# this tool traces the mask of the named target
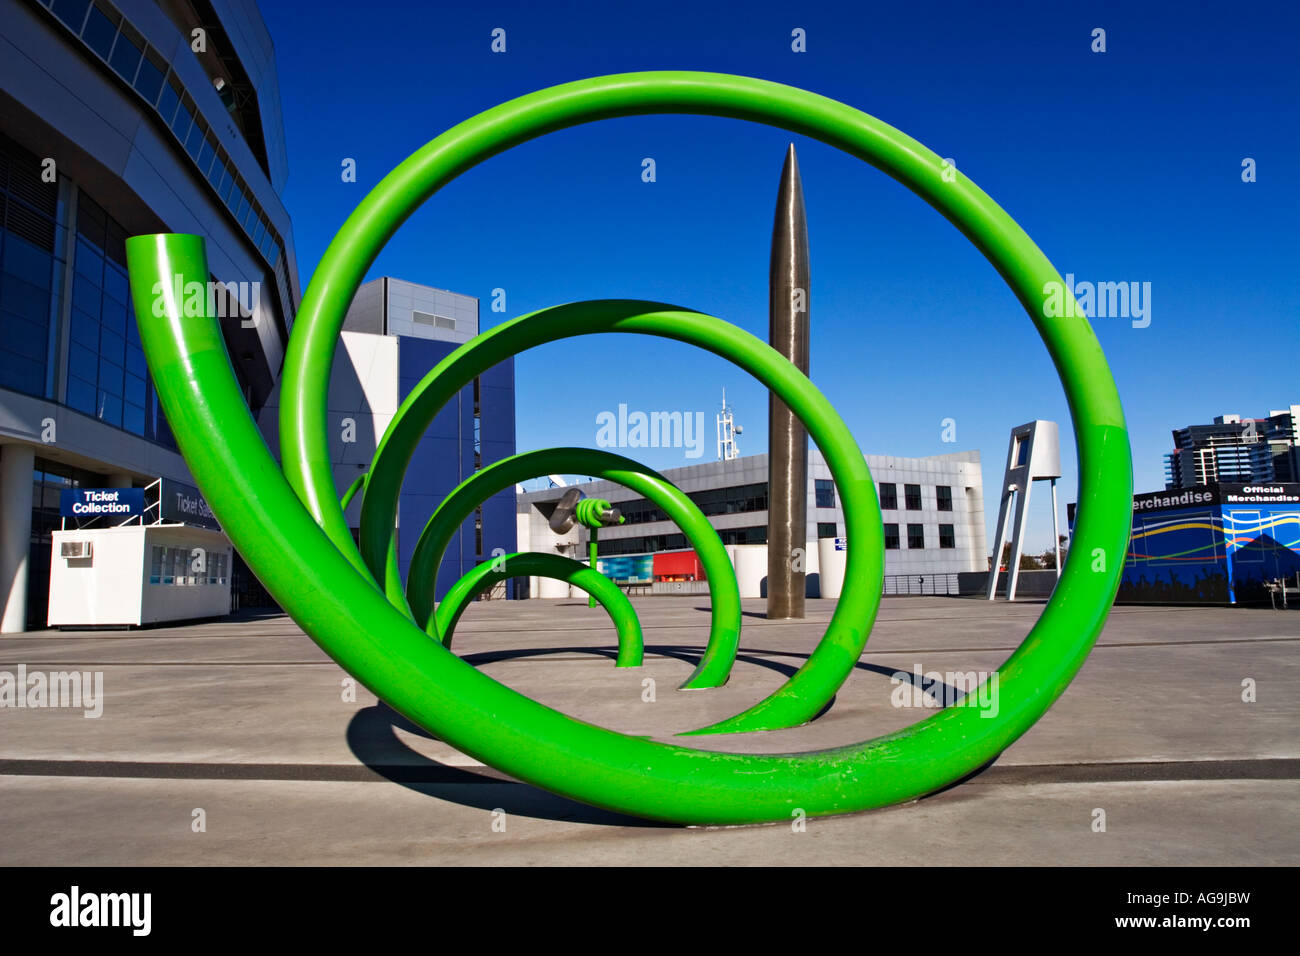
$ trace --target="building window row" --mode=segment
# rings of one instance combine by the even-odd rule
[[[286,326],[296,307],[289,294],[286,269],[279,268],[284,258],[283,241],[207,122],[181,80],[162,54],[146,42],[143,37],[112,4],[100,0],[40,0],[45,7],[104,62],[154,110],[243,229],[275,275],[286,317]]]
[[[709,489],[704,491],[687,493],[687,497],[695,503],[706,516],[762,511],[767,509],[767,483],[763,482],[728,488]],[[649,523],[669,520],[667,513],[646,498],[616,503],[625,519],[625,524]]]
[[[693,547],[683,533],[621,538],[597,537],[598,555],[642,554],[670,550],[677,550]],[[767,526],[730,529],[717,529],[717,534],[724,545],[753,544],[765,544],[767,540]]]
[[[881,511],[898,510],[898,487],[896,483],[881,483],[878,487]],[[922,490],[920,484],[904,484],[904,500],[905,510],[918,511],[923,509]],[[951,512],[953,508],[952,487],[939,485],[936,488],[937,510]]]
[[[907,523],[907,550],[924,550],[926,546],[925,525],[918,523]],[[901,550],[900,527],[899,523],[884,523],[884,544],[886,550]],[[955,526],[951,524],[939,524],[938,529],[938,545],[940,549],[956,549],[955,533]]]

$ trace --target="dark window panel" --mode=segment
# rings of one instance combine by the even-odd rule
[[[142,351],[138,348],[128,346],[126,366],[128,372],[147,380],[148,374],[147,365]]]
[[[120,397],[122,393],[123,379],[124,373],[122,367],[101,356],[99,362],[99,369],[98,386],[101,391]]]
[[[72,311],[71,338],[74,343],[79,343],[93,352],[97,352],[99,343],[100,325],[97,318],[75,307]]]
[[[942,549],[951,549],[955,548],[955,529],[954,525],[948,524],[941,524],[939,527],[939,547]]]
[[[106,266],[104,272],[104,291],[111,299],[121,306],[125,306],[129,301],[129,283],[126,271],[115,263],[110,261]]]
[[[135,434],[143,436],[145,432],[145,409],[129,402],[124,405],[123,412],[123,428]]]
[[[83,379],[88,382],[96,382],[98,375],[98,358],[96,352],[89,348],[74,342],[69,345],[69,370],[72,375]]]
[[[158,104],[158,111],[164,122],[170,127],[178,107],[182,101],[179,91],[170,81],[164,84]]]
[[[899,525],[895,523],[887,523],[883,525],[884,533],[884,545],[886,550],[895,550],[900,548]]]
[[[139,405],[142,409],[146,399],[146,384],[143,378],[128,373],[125,377],[123,392],[123,397],[130,403]]]
[[[79,34],[86,18],[86,14],[90,6],[90,0],[54,0],[52,10],[54,14],[75,32]]]
[[[42,334],[48,329],[51,296],[47,290],[25,281],[10,273],[6,273],[0,281],[0,307],[31,322],[38,323]]]
[[[103,329],[115,336],[115,341],[124,341],[129,317],[127,307],[108,298],[105,298],[101,321]]]
[[[884,510],[897,510],[897,486],[893,483],[883,483],[879,485],[880,493],[880,507]]]
[[[103,209],[83,192],[78,194],[77,224],[77,230],[79,237],[83,237],[101,250],[104,248],[107,217]]]
[[[164,80],[167,67],[165,61],[150,47],[141,63],[134,84],[135,88],[151,106],[157,103],[164,84]]]
[[[101,389],[99,393],[99,407],[98,416],[101,420],[118,427],[122,425],[122,401],[120,397],[108,393]]]
[[[27,360],[39,363],[44,368],[48,338],[48,322],[30,321],[26,318],[9,312],[2,312],[0,316],[0,329],[4,330],[0,338],[0,344],[14,354]]]
[[[90,12],[82,33],[82,39],[88,46],[106,60],[112,51],[114,39],[117,33],[117,24],[106,9],[95,3]]]
[[[937,510],[950,512],[953,510],[952,497],[952,490],[950,486],[936,486],[937,502]]]
[[[41,290],[48,297],[48,291],[51,287],[54,258],[50,252],[31,243],[9,231],[4,239],[3,270],[12,276],[19,277],[25,285]]]
[[[194,117],[187,99],[182,99],[172,122],[172,130],[183,143],[189,133]]]
[[[101,309],[102,289],[99,284],[78,274],[74,279],[73,294],[73,304],[76,308],[84,311],[98,321]]]
[[[133,84],[143,55],[143,40],[136,35],[128,34],[128,27],[124,27],[118,37],[109,60],[111,66],[128,84]]]
[[[115,262],[125,269],[126,265],[125,245],[126,233],[122,227],[110,218],[107,223],[106,228],[105,253],[106,259],[110,262]]]
[[[185,141],[185,149],[192,159],[198,160],[201,148],[208,131],[206,124],[201,120],[196,118]]]
[[[36,396],[42,396],[45,382],[44,364],[16,354],[4,348],[0,348],[0,385],[13,390]]]
[[[77,377],[73,376],[68,379],[67,402],[70,407],[91,415],[96,414],[96,390],[94,385]]]
[[[819,508],[831,508],[835,507],[835,491],[833,481],[824,479],[815,479],[815,506]]]
[[[924,549],[925,545],[924,538],[924,526],[921,524],[908,524],[908,549]]]
[[[921,510],[922,506],[921,487],[915,484],[905,484],[905,502],[906,510]]]

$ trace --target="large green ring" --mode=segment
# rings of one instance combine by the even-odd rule
[[[1049,319],[1042,311],[1042,291],[1061,277],[1018,225],[967,178],[913,139],[860,111],[821,96],[769,82],[727,75],[673,72],[630,74],[579,81],[521,97],[474,117],[438,137],[394,170],[359,206],[329,247],[305,297],[288,348],[283,386],[283,475],[266,448],[240,394],[216,323],[183,317],[183,303],[166,301],[162,319],[147,307],[162,276],[208,277],[201,239],[190,236],[143,236],[129,240],[132,289],[150,368],[184,455],[208,500],[248,563],[290,614],[336,661],[399,711],[453,746],[524,781],[599,806],[651,818],[702,824],[736,824],[867,809],[915,798],[954,782],[993,758],[1028,729],[1066,689],[1101,631],[1117,588],[1129,529],[1132,476],[1128,439],[1117,392],[1097,340],[1082,315]],[[1035,627],[999,670],[997,716],[973,707],[949,707],[897,733],[854,745],[802,754],[754,755],[703,751],[626,736],[580,722],[524,697],[462,662],[392,606],[370,578],[346,528],[329,467],[324,404],[331,362],[346,306],[382,245],[421,202],[455,176],[508,147],[557,129],[607,117],[671,112],[710,114],[769,123],[819,139],[873,164],[917,193],[957,226],[992,262],[1024,305],[1057,365],[1071,409],[1079,458],[1079,502],[1073,546],[1056,590]]]

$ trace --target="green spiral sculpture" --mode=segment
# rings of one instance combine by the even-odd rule
[[[739,824],[863,810],[908,800],[944,787],[991,760],[1031,726],[1068,686],[1100,633],[1117,587],[1129,531],[1132,474],[1128,437],[1117,392],[1096,338],[1082,314],[1052,318],[1043,313],[1044,288],[1059,287],[1061,277],[1018,225],[972,182],[919,143],[867,114],[816,94],[760,80],[719,74],[660,72],[619,75],[564,84],[507,102],[448,130],[402,163],[366,197],[329,246],[307,291],[289,341],[282,382],[281,468],[266,447],[238,388],[216,319],[188,314],[174,295],[173,277],[204,282],[208,274],[202,239],[183,235],[139,236],[127,241],[132,289],[147,360],[182,452],[214,511],[248,564],[295,621],[338,663],[399,712],[452,746],[522,780],[587,803],[644,817],[694,824]],[[763,122],[811,136],[871,163],[910,188],[956,225],[987,257],[1020,299],[1057,365],[1071,409],[1079,458],[1079,505],[1072,548],[1056,590],[1032,632],[999,669],[997,714],[954,706],[898,732],[850,746],[797,754],[755,755],[709,751],[619,734],[569,717],[510,690],[458,659],[436,636],[449,630],[457,604],[493,573],[478,568],[459,582],[456,601],[439,622],[428,592],[441,552],[438,529],[430,530],[420,578],[401,587],[394,540],[397,495],[416,442],[451,393],[486,367],[532,346],[576,335],[613,332],[659,335],[703,347],[747,369],[797,413],[827,459],[844,505],[850,547],[843,594],[815,653],[779,690],[742,713],[695,733],[735,732],[787,727],[809,720],[829,701],[859,659],[879,603],[884,563],[876,492],[861,451],[823,395],[794,366],[757,338],[718,319],[660,303],[621,301],[576,302],[525,315],[485,332],[441,362],[406,400],[382,440],[366,478],[348,491],[363,494],[360,548],[353,543],[333,481],[326,430],[328,376],[347,306],[384,243],[419,205],[456,176],[509,147],[555,130],[603,118],[670,112],[706,114]],[[716,606],[735,586],[709,573],[716,607],[700,687],[720,684],[734,661],[739,623]],[[605,466],[653,482],[651,473],[605,461]]]

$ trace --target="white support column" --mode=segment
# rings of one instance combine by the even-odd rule
[[[1059,581],[1061,573],[1061,561],[1060,538],[1058,518],[1058,506],[1057,497],[1056,480],[1054,477],[1051,481],[1052,511],[1053,525],[1053,538],[1055,553],[1055,560],[1056,574]]]
[[[1017,491],[1017,503],[1013,525],[1011,554],[1009,558],[1007,600],[1014,601],[1017,586],[1020,561],[1023,548],[1024,527],[1033,483],[1030,481]]]
[[[996,527],[992,566],[990,571],[987,598],[991,601],[995,599],[998,581],[1000,574],[1001,552],[1007,540],[1007,523],[1010,516],[1010,506],[1015,490],[1004,489],[1001,499]]]
[[[23,632],[26,627],[29,558],[30,550],[34,460],[34,447],[24,444],[6,444],[0,447],[0,596],[3,600],[3,617],[0,623],[0,633]]]

